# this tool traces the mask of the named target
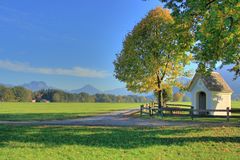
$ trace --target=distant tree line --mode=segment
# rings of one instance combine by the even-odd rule
[[[11,87],[0,86],[0,101],[5,102],[28,102],[32,100],[32,95],[33,95],[32,91],[26,89],[22,87],[16,86],[18,87],[13,87],[9,88]]]
[[[98,94],[92,95],[85,93],[81,93],[77,94],[73,93],[68,93],[61,90],[51,89],[46,89],[48,90],[43,90],[36,92],[34,92],[33,98],[38,102],[42,100],[47,100],[53,102],[115,102],[119,103],[124,102],[133,102],[131,103],[146,102],[150,100],[143,96],[136,96],[132,95],[124,96],[119,96],[107,94]]]
[[[53,102],[103,102],[124,103],[144,103],[151,102],[155,99],[153,98],[149,98],[142,96],[131,95],[125,96],[119,96],[108,94],[98,94],[92,95],[85,93],[78,93],[80,94],[72,93],[68,93],[61,90],[53,89],[42,90],[34,92],[32,92],[32,91],[19,86],[13,87],[0,86],[0,102],[32,102],[30,101],[34,100],[37,102],[42,102],[46,101]],[[165,104],[169,101],[179,102],[183,101],[184,102],[190,101],[190,97],[178,92],[173,94],[171,90],[164,90],[163,95],[163,101]],[[235,100],[240,100],[240,96],[237,96],[232,99]]]
[[[32,102],[30,101],[34,100],[37,102],[47,101],[54,102],[103,102],[130,103],[145,103],[151,101],[151,100],[143,96],[127,95],[129,96],[119,96],[107,94],[100,94],[90,95],[86,93],[81,93],[77,94],[73,93],[68,93],[61,90],[53,89],[42,90],[34,92],[33,92],[22,87],[10,87],[0,86],[0,101],[3,102]]]

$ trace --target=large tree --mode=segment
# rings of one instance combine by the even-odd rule
[[[159,0],[165,3],[165,7],[166,7],[172,10],[172,15],[176,20],[176,22],[182,26],[184,26],[183,30],[189,30],[193,33],[195,42],[190,52],[193,53],[196,61],[202,66],[203,72],[205,69],[210,70],[214,69],[218,62],[222,62],[222,65],[234,64],[233,68],[230,70],[235,72],[236,78],[240,76],[240,0]]]
[[[158,103],[161,108],[161,91],[169,88],[175,85],[181,87],[179,82],[177,81],[177,77],[186,76],[187,74],[184,69],[185,65],[188,64],[191,59],[191,55],[185,52],[185,51],[189,49],[191,42],[188,38],[190,36],[190,32],[185,32],[183,36],[189,41],[185,42],[182,41],[183,37],[179,37],[178,31],[179,27],[175,26],[173,18],[171,16],[169,11],[159,7],[155,9],[150,11],[146,17],[141,20],[127,36],[123,44],[123,48],[121,52],[117,54],[117,58],[114,62],[115,68],[115,77],[121,81],[126,83],[128,89],[134,92],[147,92],[154,91],[158,93]]]

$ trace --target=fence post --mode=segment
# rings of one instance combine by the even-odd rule
[[[149,104],[149,116],[151,116],[151,106]]]
[[[194,107],[192,106],[191,107],[190,114],[192,121],[193,119],[193,111]]]
[[[227,107],[227,121],[229,121],[229,107]]]
[[[145,106],[141,105],[140,106],[140,116],[142,116],[143,108]]]

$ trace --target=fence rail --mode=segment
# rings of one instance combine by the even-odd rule
[[[152,116],[155,114],[158,114],[163,117],[165,115],[183,115],[190,116],[192,119],[193,120],[195,116],[199,116],[200,115],[194,113],[200,113],[201,116],[208,117],[222,117],[227,119],[228,122],[231,117],[236,117],[240,118],[240,116],[233,116],[230,114],[235,113],[240,114],[240,109],[231,109],[228,107],[225,109],[208,109],[204,110],[194,109],[194,107],[190,105],[174,104],[167,104],[166,107],[159,108],[154,105],[156,103],[152,103],[152,104],[141,105],[140,108],[140,114],[141,116],[145,114]],[[224,112],[227,114],[221,116],[207,115],[211,112]],[[188,108],[180,108],[182,107],[190,107]],[[180,114],[183,112],[185,112],[185,114]],[[174,106],[174,107],[170,107],[170,106]],[[175,107],[176,105],[178,107]]]
[[[165,105],[170,106],[175,106],[186,107],[190,107],[191,109],[191,105],[181,104],[173,104],[169,103]]]

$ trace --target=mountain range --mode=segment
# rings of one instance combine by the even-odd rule
[[[127,90],[126,88],[117,88],[115,89],[102,91],[98,89],[93,86],[88,84],[89,85],[86,85],[83,87],[79,89],[69,91],[67,92],[74,93],[79,93],[83,92],[87,93],[91,95],[98,94],[105,94],[120,95],[136,95],[147,96],[150,94],[136,94]]]
[[[104,94],[123,95],[139,95],[149,97],[153,96],[152,95],[152,93],[146,94],[136,94],[127,90],[126,88],[117,88],[115,89],[102,91],[93,86],[88,84],[79,89],[78,89],[67,91],[65,92],[74,93],[79,93],[84,92],[92,95],[97,94]],[[234,73],[228,71],[228,70],[230,67],[231,66],[226,66],[221,69],[220,69],[215,70],[220,73],[223,77],[225,80],[233,90],[234,92],[232,96],[234,98],[238,97],[240,94],[240,78],[236,79],[238,80],[233,80],[234,74]],[[54,89],[54,87],[48,86],[45,82],[41,81],[32,81],[32,82],[19,85],[27,89],[34,91],[36,91],[44,89]],[[186,83],[190,81],[190,79],[185,78],[181,78],[180,81],[183,81],[181,82]],[[7,84],[1,84],[0,82],[0,85],[3,85],[8,87],[12,87],[15,85]],[[174,87],[173,89],[173,93],[175,93],[179,91],[179,89]],[[187,91],[186,95],[189,96],[191,95]]]
[[[37,91],[45,89],[52,89],[53,87],[48,86],[45,82],[41,81],[33,81],[29,83],[26,83],[22,85],[21,86],[25,88],[33,91]]]
[[[234,98],[234,99],[238,97],[240,98],[240,77],[237,78],[239,79],[233,80],[234,77],[234,73],[232,72],[227,71],[231,68],[233,67],[230,65],[228,66],[224,66],[224,67],[220,69],[219,67],[216,71],[220,73],[224,79],[228,84],[234,92],[233,91],[232,98]]]
[[[126,88],[117,88],[115,89],[102,91],[93,86],[89,84],[88,84],[79,89],[71,90],[65,90],[66,92],[79,94],[80,93],[85,92],[83,93],[87,93],[91,95],[98,94],[104,94],[121,95],[133,95],[148,96],[152,94],[136,94],[127,90]],[[0,85],[2,85],[8,87],[20,86],[30,90],[33,91],[37,91],[47,89],[58,89],[50,86],[45,83],[46,82],[40,81],[31,81],[33,82],[23,84],[21,85],[16,85],[6,84],[0,83]]]
[[[77,94],[82,92],[87,93],[91,95],[102,93],[102,91],[100,91],[100,90],[96,88],[91,85],[87,84],[89,85],[86,85],[83,87],[79,89],[68,91],[71,93],[77,93]]]

